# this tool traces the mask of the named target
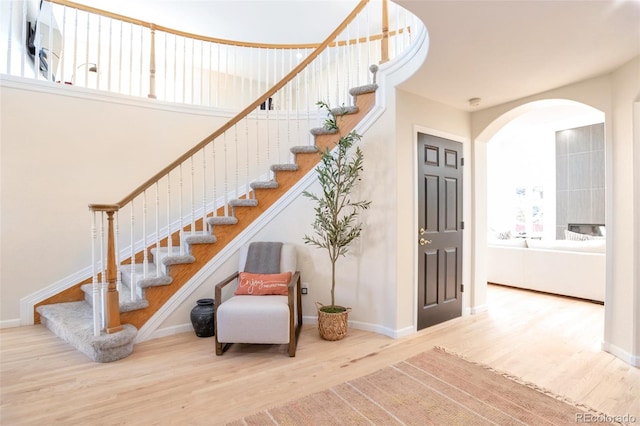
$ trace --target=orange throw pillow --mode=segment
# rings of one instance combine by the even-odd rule
[[[291,272],[276,274],[257,274],[242,272],[239,275],[239,284],[234,294],[237,295],[288,295],[288,285],[291,279],[292,274]]]

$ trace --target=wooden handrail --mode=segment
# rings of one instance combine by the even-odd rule
[[[121,207],[127,204],[141,194],[152,185],[203,148],[205,146],[239,122],[247,115],[253,111],[274,94],[283,87],[314,60],[318,57],[321,52],[328,47],[331,43],[365,7],[369,0],[362,0],[345,19],[313,52],[277,83],[225,124],[204,139],[177,159],[150,178],[132,192],[117,203],[116,206]],[[102,206],[93,204],[88,207],[93,210],[95,209],[91,206]]]

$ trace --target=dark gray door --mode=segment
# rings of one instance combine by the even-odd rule
[[[418,330],[443,322],[461,315],[462,307],[462,144],[457,142],[425,134],[418,133],[418,158],[419,224],[415,234],[419,255],[418,268]]]

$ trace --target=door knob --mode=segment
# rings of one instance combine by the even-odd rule
[[[419,233],[420,235],[424,235],[426,231],[425,230],[424,228],[420,228]]]
[[[432,242],[431,240],[427,240],[423,238],[420,238],[419,243],[422,247],[423,246],[426,244],[431,244]]]

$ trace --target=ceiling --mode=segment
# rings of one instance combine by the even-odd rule
[[[583,1],[579,0],[553,1],[514,0],[508,1],[432,1],[398,0],[395,2],[413,12],[427,25],[430,38],[430,49],[425,63],[418,73],[402,85],[403,89],[463,110],[474,110],[468,103],[469,98],[478,97],[483,100],[476,109],[493,106],[610,72],[640,54],[640,2],[617,0]]]
[[[429,31],[430,47],[426,61],[418,73],[401,85],[402,89],[465,111],[478,110],[552,89],[609,72],[640,54],[640,0],[574,0],[552,1],[530,0],[445,0],[395,0],[422,19]],[[357,0],[76,0],[82,3],[185,31],[222,38],[272,43],[293,42],[317,42],[323,40],[354,7]],[[480,105],[472,108],[467,101],[475,96],[482,99]]]

